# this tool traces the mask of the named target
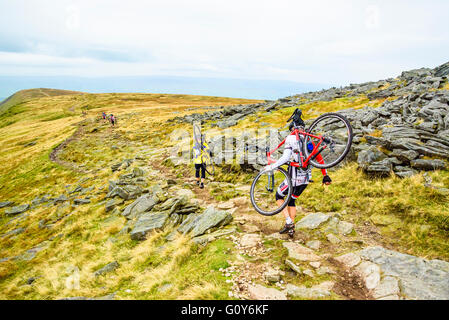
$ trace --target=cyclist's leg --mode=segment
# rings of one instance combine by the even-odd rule
[[[295,186],[293,189],[293,193],[291,199],[290,199],[287,207],[288,215],[293,222],[294,220],[297,212],[296,209],[296,200],[302,193],[306,188],[309,185],[307,184],[301,184],[303,185]]]
[[[200,177],[200,172],[201,164],[195,164],[195,175],[198,186],[199,185]]]
[[[276,193],[276,201],[278,206],[280,206],[284,203],[286,195],[288,194],[288,185],[287,181],[284,180],[279,186]],[[284,226],[280,231],[281,235],[289,231],[294,225],[289,216],[288,207],[287,207],[282,211],[285,219],[286,219],[286,222]]]
[[[201,182],[204,183],[205,175],[205,165],[203,164],[201,164]]]

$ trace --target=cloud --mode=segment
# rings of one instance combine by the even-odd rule
[[[168,75],[287,80],[341,84],[394,76],[404,69],[435,65],[446,62],[449,45],[449,3],[445,1],[338,1],[248,0],[199,0],[129,1],[105,0],[55,1],[49,0],[35,1],[18,0],[0,3],[0,75],[40,74],[45,75],[65,75],[69,74],[94,76],[113,75]]]

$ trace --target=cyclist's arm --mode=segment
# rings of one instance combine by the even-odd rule
[[[316,158],[316,161],[317,159],[318,163],[323,164],[325,164],[323,159],[321,155],[322,154],[318,154]],[[321,169],[322,175],[324,176],[328,175],[327,170],[325,169]]]
[[[270,170],[273,170],[288,162],[290,159],[292,155],[292,149],[290,148],[286,148],[285,147],[284,152],[280,159],[278,159],[275,163],[270,165]]]

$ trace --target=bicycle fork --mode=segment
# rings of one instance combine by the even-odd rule
[[[268,173],[268,179],[266,189],[269,192],[273,192],[274,190],[275,184],[274,177],[274,173]]]

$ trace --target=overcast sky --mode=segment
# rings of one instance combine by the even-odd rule
[[[15,75],[133,76],[138,75],[165,75],[276,80],[288,80],[301,82],[342,84],[382,79],[398,75],[403,70],[421,67],[434,67],[449,60],[449,1],[414,0],[378,1],[351,0],[345,1],[253,0],[163,0],[159,1],[105,0],[72,1],[62,0],[0,0],[0,76]]]

